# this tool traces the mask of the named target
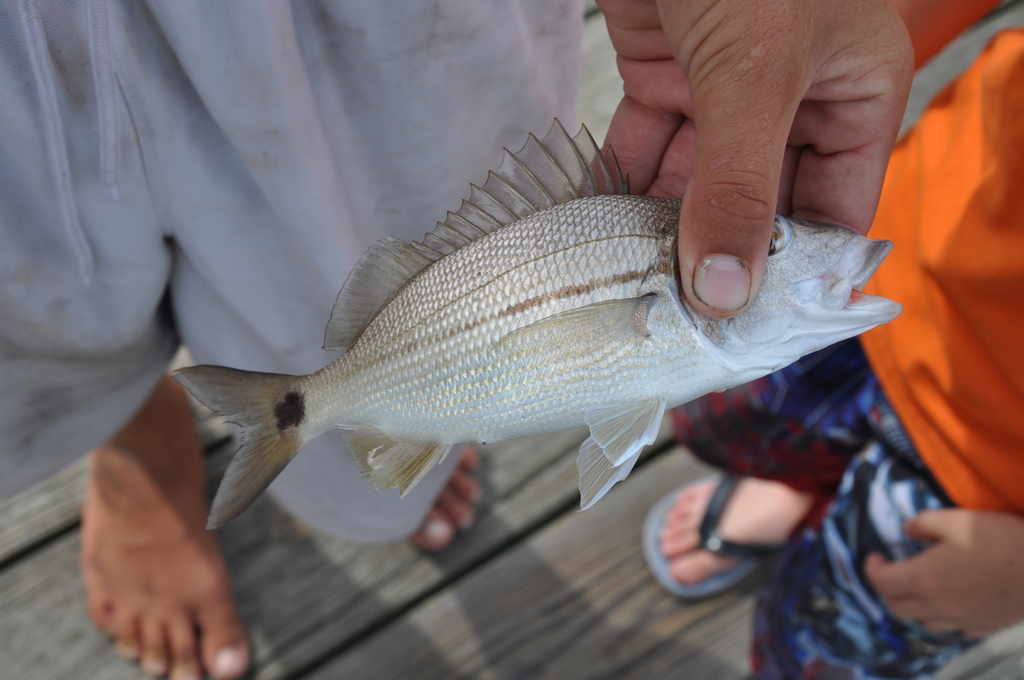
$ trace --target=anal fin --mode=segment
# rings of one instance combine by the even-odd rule
[[[590,428],[592,439],[603,451],[609,462],[617,466],[655,440],[666,408],[666,400],[658,398],[629,404],[592,407],[585,413],[585,421]]]
[[[598,406],[588,410],[584,418],[591,430],[591,435],[581,447],[577,463],[580,475],[581,510],[587,509],[603,496],[615,484],[628,476],[646,445],[653,443],[659,430],[666,406],[666,400],[658,398],[622,405]]]
[[[626,478],[633,468],[640,454],[640,450],[618,465],[612,464],[607,458],[603,450],[592,438],[588,438],[581,447],[577,462],[580,477],[579,486],[581,497],[580,510],[585,510],[589,508],[607,493],[614,484]]]
[[[347,441],[354,460],[364,475],[371,480],[371,486],[376,490],[394,487],[398,488],[403,496],[413,489],[426,474],[443,460],[453,445],[447,444],[424,444],[405,442],[391,438],[375,428],[368,426],[361,426],[347,434]]]

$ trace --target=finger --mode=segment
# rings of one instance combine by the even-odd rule
[[[625,97],[632,100],[649,109],[692,117],[693,111],[688,79],[668,50],[663,53],[663,58],[643,61],[626,58],[620,55],[617,60],[618,69],[622,78]]]
[[[923,621],[923,617],[927,615],[928,611],[926,603],[917,598],[908,597],[897,599],[886,599],[884,603],[891,613],[900,618],[910,621],[914,620]]]
[[[811,148],[805,149],[801,155],[792,190],[792,214],[796,217],[834,223],[846,226],[861,234],[867,233],[875,214],[892,145],[888,140],[881,140],[857,149],[824,156]]]
[[[928,542],[940,541],[945,537],[957,522],[959,513],[954,510],[927,510],[922,512],[914,518],[904,523],[903,528],[905,534],[911,539]]]
[[[646,192],[657,176],[666,150],[683,120],[682,116],[648,108],[629,98],[624,98],[617,107],[605,139],[605,146],[613,149],[622,172],[629,180],[631,193],[641,194]]]
[[[784,154],[777,200],[776,212],[782,215],[792,215],[792,195],[802,150],[792,146],[787,146]]]
[[[693,169],[693,159],[696,142],[696,130],[692,120],[685,120],[676,132],[664,153],[658,175],[647,191],[647,195],[680,198],[685,195],[685,191]]]
[[[979,639],[992,634],[1000,630],[1000,627],[975,626],[962,629],[961,631],[964,636],[974,639]]]
[[[938,633],[952,633],[961,630],[961,623],[946,617],[925,615],[917,619],[921,625],[931,631]]]
[[[755,296],[763,276],[776,209],[783,160],[792,122],[806,88],[807,76],[800,71],[801,58],[773,53],[777,50],[754,35],[755,46],[742,39],[721,50],[718,61],[704,65],[697,57],[689,60],[693,113],[696,135],[692,172],[682,203],[679,240],[680,276],[686,297],[700,313],[719,318],[732,316],[743,310]]]
[[[873,219],[889,159],[902,117],[902,95],[879,84],[877,90],[867,89],[863,100],[835,102],[825,101],[806,101],[797,110],[789,143],[802,148],[793,191],[793,210],[796,216],[843,224],[865,234]],[[881,94],[867,96],[876,91]]]
[[[907,565],[912,563],[912,560],[904,562],[890,562],[879,553],[870,553],[864,561],[864,573],[871,585],[890,603],[914,595],[915,591],[912,579],[913,575],[913,568],[908,569]]]

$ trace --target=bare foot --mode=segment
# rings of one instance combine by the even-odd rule
[[[449,546],[458,531],[463,531],[471,527],[475,519],[473,506],[481,497],[481,486],[470,474],[478,466],[478,453],[472,448],[467,446],[455,472],[431,509],[417,532],[410,537],[410,541],[422,549],[429,551],[437,551]]]
[[[120,655],[139,662],[143,670],[154,676],[170,675],[173,680],[200,680],[205,672],[220,680],[238,678],[249,665],[249,651],[244,631],[236,613],[228,571],[211,533],[204,530],[206,508],[202,452],[183,389],[166,375],[140,412],[115,437],[92,453],[92,473],[83,510],[81,564],[90,617],[99,628],[113,637]]]
[[[777,482],[746,477],[739,483],[723,514],[719,525],[723,536],[728,540],[740,543],[783,544],[811,507],[812,497]],[[716,480],[683,488],[668,513],[660,537],[661,552],[670,560],[670,572],[679,582],[690,585],[698,583],[737,564],[739,560],[721,556],[699,548],[700,542],[699,528],[706,508],[717,485]]]

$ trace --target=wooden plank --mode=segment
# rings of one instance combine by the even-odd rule
[[[699,604],[685,605],[666,594],[647,572],[639,546],[640,527],[650,503],[677,486],[706,473],[706,468],[679,449],[648,463],[598,505],[584,513],[568,513],[509,552],[426,601],[403,618],[311,675],[310,680],[345,677],[371,679],[414,677],[420,680],[463,678],[713,678],[725,680],[748,677],[749,623],[752,585]]]
[[[0,564],[4,563],[20,553],[77,524],[84,495],[88,469],[87,460],[82,458],[45,480],[17,494],[0,500]]]

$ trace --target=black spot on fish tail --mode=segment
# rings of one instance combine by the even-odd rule
[[[302,393],[295,391],[290,391],[274,406],[274,415],[277,420],[277,428],[281,431],[300,425],[305,417],[305,408],[304,397]]]

